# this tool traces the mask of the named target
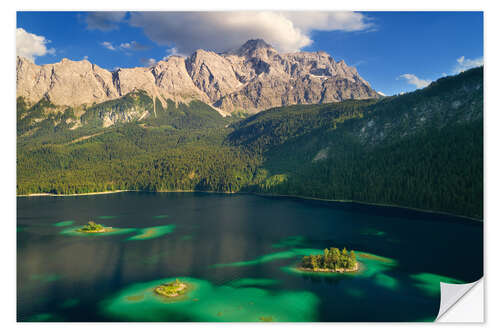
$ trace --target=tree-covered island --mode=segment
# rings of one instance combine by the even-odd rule
[[[154,289],[154,292],[159,295],[172,298],[173,297],[177,297],[182,295],[186,293],[188,287],[186,283],[180,282],[177,278],[175,281],[166,283],[159,286]]]
[[[103,225],[95,223],[96,222],[90,221],[86,224],[86,225],[79,229],[77,229],[78,232],[89,233],[101,233],[108,232],[112,230],[112,227],[104,227]]]
[[[299,269],[317,272],[353,272],[359,270],[359,265],[357,261],[355,252],[353,250],[349,251],[345,248],[341,251],[337,248],[331,247],[330,249],[326,248],[324,250],[324,254],[316,255],[304,256],[299,266]]]

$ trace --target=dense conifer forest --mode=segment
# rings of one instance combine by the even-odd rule
[[[357,263],[356,255],[353,250],[349,251],[344,247],[343,250],[333,247],[329,248],[331,249],[326,248],[323,250],[323,254],[306,256],[303,257],[300,266],[302,268],[309,269],[314,271],[323,270],[331,271],[354,270],[358,268]]]
[[[398,205],[445,212],[482,219],[483,213],[483,68],[476,68],[455,76],[440,79],[426,88],[407,94],[375,100],[355,101],[314,105],[297,105],[271,109],[247,118],[223,117],[208,105],[194,100],[188,105],[168,101],[167,107],[140,92],[120,99],[78,109],[66,108],[61,110],[45,99],[31,106],[19,97],[17,104],[17,194],[44,193],[66,194],[121,190],[162,191],[185,190],[232,192],[253,192],[297,195],[324,199],[353,200],[372,203]],[[135,110],[148,110],[153,116],[107,127],[102,127],[102,114],[109,111],[125,113]],[[82,126],[72,129],[69,124],[77,118]]]

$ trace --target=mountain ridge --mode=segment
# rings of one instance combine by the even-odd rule
[[[237,111],[256,113],[272,107],[296,104],[312,104],[342,101],[348,99],[364,99],[380,97],[359,74],[355,68],[348,66],[343,60],[338,62],[325,52],[298,52],[281,54],[261,38],[248,41],[236,50],[223,53],[218,53],[199,49],[186,58],[172,55],[148,67],[120,68],[114,71],[107,70],[86,60],[75,61],[64,58],[60,62],[43,65],[37,65],[25,58],[17,56],[16,77],[17,97],[23,97],[27,102],[34,103],[46,97],[53,105],[73,107],[103,102],[119,98],[135,90],[144,90],[151,98],[158,98],[165,107],[168,99],[184,103],[196,100],[206,103],[224,115]]]

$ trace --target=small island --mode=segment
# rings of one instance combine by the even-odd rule
[[[104,226],[100,224],[96,224],[95,222],[91,221],[89,221],[86,225],[79,229],[77,229],[78,232],[89,233],[101,233],[108,232],[112,231],[112,227],[104,227]]]
[[[324,249],[324,254],[304,256],[298,268],[302,270],[317,272],[338,272],[342,273],[347,272],[355,272],[360,268],[356,258],[356,255],[353,250],[349,251],[345,248],[341,251],[337,248],[332,247]]]
[[[185,283],[181,282],[177,279],[173,282],[171,282],[163,284],[155,288],[154,287],[154,292],[159,295],[171,298],[180,296],[184,294],[187,290],[188,285]]]

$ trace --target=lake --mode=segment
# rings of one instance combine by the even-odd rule
[[[467,219],[394,208],[242,194],[124,192],[104,195],[61,197],[17,197],[17,301],[18,321],[402,321],[433,321],[438,312],[440,300],[439,282],[466,283],[475,281],[483,276],[483,223]],[[294,269],[301,257],[331,246],[356,250],[362,270],[356,273],[306,273]],[[193,291],[177,301],[166,301],[152,292],[152,288],[176,278],[188,282]],[[90,221],[113,227],[113,233],[88,235],[75,232],[77,227]]]

